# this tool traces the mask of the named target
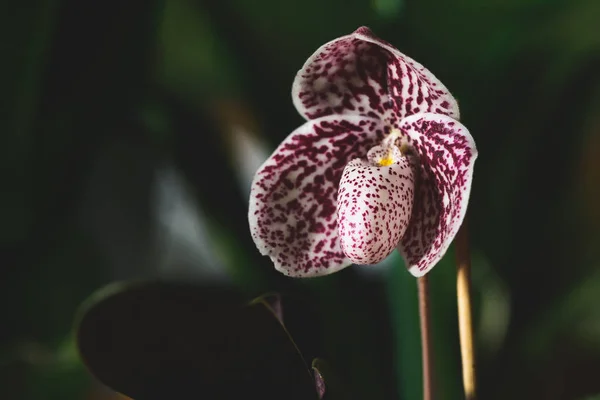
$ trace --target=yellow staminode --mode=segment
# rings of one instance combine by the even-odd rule
[[[393,156],[393,152],[390,148],[386,157],[382,158],[378,161],[379,166],[389,166],[393,164],[394,162]]]
[[[394,161],[390,154],[386,157],[379,160],[378,164],[380,165],[378,166],[389,166],[393,164],[394,162]]]

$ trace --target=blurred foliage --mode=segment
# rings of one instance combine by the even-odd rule
[[[0,11],[2,40],[0,151],[3,190],[0,199],[0,308],[0,399],[116,399],[115,394],[98,383],[84,369],[74,350],[72,326],[78,306],[93,292],[111,282],[152,278],[195,286],[199,297],[207,287],[228,287],[245,300],[269,291],[282,293],[282,311],[286,328],[307,360],[326,359],[321,371],[327,387],[328,376],[345,398],[421,398],[421,370],[415,283],[395,254],[379,267],[353,267],[332,276],[301,282],[281,276],[256,250],[247,229],[248,178],[280,140],[303,122],[290,101],[292,77],[317,46],[365,25],[434,72],[460,101],[462,120],[476,139],[479,151],[470,209],[480,396],[486,399],[587,399],[600,392],[600,315],[596,305],[600,300],[600,136],[600,3],[596,0],[384,0],[326,1],[160,0],[140,2],[55,0],[36,0],[27,3],[7,2]],[[459,400],[461,391],[453,260],[451,251],[431,274],[437,384],[441,398]]]

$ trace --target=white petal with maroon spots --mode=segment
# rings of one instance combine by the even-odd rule
[[[385,135],[383,121],[359,116],[343,116],[335,115],[309,121],[289,135],[258,170],[252,183],[249,208],[249,223],[252,236],[260,252],[271,257],[276,269],[289,276],[306,277],[330,274],[352,264],[342,253],[338,235],[337,210],[338,187],[344,166],[351,160],[358,157],[366,157],[368,150],[380,142]]]
[[[458,104],[444,84],[432,73],[420,63],[405,55],[389,43],[377,37],[366,27],[362,27],[353,33],[360,38],[380,46],[391,54],[387,67],[388,91],[395,104],[396,114],[399,120],[389,121],[393,124],[403,118],[421,112],[428,112],[446,115],[456,119],[460,118]]]
[[[473,139],[466,127],[450,117],[431,113],[423,113],[411,116],[401,121],[400,130],[407,135],[404,139],[418,158],[417,187],[411,221],[398,247],[406,261],[409,271],[416,277],[424,275],[443,257],[464,219],[470,194],[474,163],[477,157],[477,150]]]
[[[351,161],[344,170],[339,188],[338,205],[339,233],[343,252],[354,264],[374,264],[383,260],[395,249],[408,226],[413,204],[414,190],[413,171],[409,160],[401,155],[397,146],[390,149],[379,146],[369,151],[369,161],[358,159]],[[380,166],[376,164],[380,159],[388,157],[390,152],[394,163],[388,166]]]
[[[458,104],[444,85],[427,69],[386,42],[378,38],[366,27],[361,27],[351,34],[338,38],[320,47],[307,61],[297,74],[292,87],[292,97],[298,112],[307,119],[312,119],[327,115],[338,114],[346,114],[361,115],[385,119],[389,124],[394,124],[404,117],[420,112],[433,112],[459,118]]]

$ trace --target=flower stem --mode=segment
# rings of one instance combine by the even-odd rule
[[[458,312],[459,331],[462,363],[462,371],[465,400],[476,400],[476,384],[473,331],[471,304],[471,268],[467,222],[466,216],[462,225],[457,234],[455,241],[455,247],[457,266],[457,290]]]
[[[418,287],[419,310],[421,335],[422,355],[423,385],[423,400],[432,400],[434,391],[433,376],[433,345],[431,335],[431,324],[429,300],[429,287],[428,276],[426,275],[417,279]]]

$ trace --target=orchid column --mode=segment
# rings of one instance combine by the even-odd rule
[[[330,274],[353,264],[374,264],[384,260],[395,248],[400,252],[410,273],[416,277],[423,277],[444,255],[463,221],[467,207],[477,151],[473,140],[467,129],[460,123],[457,103],[445,86],[427,69],[373,34],[367,27],[361,27],[353,33],[325,44],[312,55],[298,73],[292,86],[292,98],[297,110],[307,121],[286,138],[256,173],[250,194],[249,219],[251,234],[260,252],[271,258],[277,270],[291,277],[314,277]]]

